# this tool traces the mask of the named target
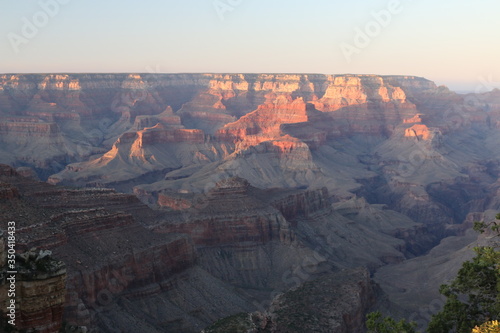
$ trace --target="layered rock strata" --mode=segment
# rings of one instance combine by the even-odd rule
[[[53,259],[50,251],[32,250],[16,255],[16,267],[13,269],[2,266],[2,281],[0,288],[1,295],[10,295],[13,289],[15,296],[15,306],[14,317],[8,317],[6,322],[14,321],[15,325],[10,329],[25,330],[33,330],[44,333],[54,333],[59,332],[63,325],[63,316],[66,293],[66,269],[64,263]],[[2,297],[2,309],[9,309],[11,298]],[[10,280],[11,276],[15,276],[15,280]],[[16,274],[7,273],[15,270]]]

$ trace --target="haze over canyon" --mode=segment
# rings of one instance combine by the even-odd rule
[[[41,332],[57,332],[63,326],[94,332],[200,332],[222,318],[206,332],[224,332],[220,327],[230,322],[247,327],[250,332],[364,332],[365,313],[378,309],[397,317],[415,320],[422,328],[441,304],[439,285],[454,277],[462,262],[473,255],[469,247],[487,240],[470,230],[474,221],[491,220],[500,209],[500,90],[477,94],[458,94],[425,78],[410,76],[284,74],[5,74],[0,76],[0,227],[4,232],[0,245],[6,242],[7,221],[16,221],[16,248],[26,259],[19,263],[19,329],[34,328]],[[0,290],[2,297],[8,286],[3,278]],[[0,298],[2,312],[9,299]]]

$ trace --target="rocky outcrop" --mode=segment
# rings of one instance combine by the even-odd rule
[[[329,194],[327,188],[323,188],[312,191],[305,191],[288,195],[282,198],[277,199],[272,202],[272,206],[279,210],[287,220],[292,221],[300,217],[310,218],[315,213],[329,208],[330,206]]]
[[[141,204],[135,197],[119,194],[109,190],[90,189],[86,190],[70,190],[62,189],[21,177],[12,169],[2,165],[0,180],[17,188],[22,195],[9,199],[11,208],[1,210],[2,221],[16,220],[16,250],[21,251],[37,246],[52,250],[53,255],[65,263],[66,268],[49,260],[48,252],[36,253],[32,251],[19,257],[25,263],[19,269],[18,277],[20,320],[25,328],[35,327],[44,332],[57,332],[61,326],[63,315],[65,321],[72,325],[95,327],[99,325],[96,314],[104,305],[109,306],[125,295],[138,297],[148,289],[154,290],[159,285],[193,266],[196,260],[196,251],[190,238],[180,234],[156,235],[139,224],[136,218],[154,220],[159,216]],[[22,216],[14,216],[19,212],[11,207],[23,207]],[[125,208],[129,213],[116,210]]]
[[[365,105],[368,103],[376,103],[383,102],[387,103],[404,104],[407,102],[406,94],[399,84],[395,86],[390,85],[385,78],[378,76],[361,75],[359,76],[350,76],[346,75],[332,78],[323,97],[314,103],[319,111],[328,112],[336,111],[343,107],[351,105]]]
[[[277,297],[269,310],[272,323],[270,332],[302,332],[307,331],[324,332],[345,333],[349,332],[358,333],[364,332],[364,321],[366,312],[374,302],[374,294],[368,272],[360,269],[353,271],[345,271],[323,277],[314,281],[308,282],[296,289]]]
[[[58,126],[54,123],[40,123],[18,122],[2,122],[0,125],[0,135],[3,137],[11,137],[11,139],[17,139],[23,137],[30,139],[34,139],[40,137],[53,138],[57,137],[60,133]]]
[[[19,193],[18,189],[13,186],[9,184],[4,183],[0,183],[0,199],[9,200],[11,200],[15,198],[19,198]]]
[[[165,130],[162,125],[157,125],[154,127],[150,128],[137,132],[137,137],[133,145],[139,149],[146,145],[161,143],[186,143],[190,144],[203,143],[205,139],[204,133],[200,130],[196,130],[180,129],[172,131],[170,130]]]
[[[375,296],[368,272],[361,269],[347,270],[329,274],[308,282],[275,298],[267,312],[263,313],[242,314],[221,320],[204,330],[205,333],[223,333],[235,328],[244,329],[248,332],[288,333],[297,332],[360,333],[365,332],[364,324],[366,311],[374,304]]]
[[[269,139],[280,135],[280,126],[284,124],[303,122],[308,120],[306,104],[301,97],[293,101],[291,96],[270,94],[266,96],[268,102],[262,105],[256,110],[242,117],[236,122],[226,125],[218,131],[217,136],[220,140],[239,141],[245,141],[248,137],[251,141],[254,136],[260,136]]]
[[[289,274],[290,267],[302,265],[304,257],[314,257],[314,251],[301,245],[294,229],[294,224],[289,222],[279,211],[267,203],[275,194],[255,188],[243,179],[235,177],[221,180],[205,195],[195,196],[189,208],[180,211],[180,216],[176,220],[149,226],[153,231],[163,234],[185,233],[191,236],[197,248],[199,255],[198,263],[209,273],[222,280],[242,288],[269,289],[283,290],[287,288],[287,281],[282,276]],[[328,266],[325,259],[319,256],[315,264]],[[308,211],[316,209],[304,203],[303,210]]]
[[[405,130],[405,137],[414,138],[424,140],[429,140],[432,138],[433,134],[426,125],[421,124],[417,124]]]
[[[185,233],[191,236],[197,246],[219,246],[239,244],[265,244],[274,240],[289,244],[294,241],[295,236],[285,218],[276,210],[248,194],[250,184],[246,180],[235,177],[223,180],[217,183],[214,189],[210,191],[205,199],[205,203],[185,221],[154,226],[153,231],[164,233]]]
[[[192,202],[188,200],[183,198],[172,196],[165,194],[160,194],[159,193],[157,202],[160,207],[168,207],[175,210],[184,210],[188,208],[192,207]]]
[[[197,129],[176,129],[166,127],[160,123],[155,126],[135,132],[126,132],[119,137],[110,150],[103,155],[91,161],[69,165],[61,172],[50,177],[48,181],[52,184],[77,184],[81,186],[105,186],[114,187],[124,183],[127,191],[132,191],[130,184],[140,183],[143,176],[150,179],[159,180],[168,172],[185,167],[200,164],[205,164],[222,159],[232,150],[231,144],[213,144],[208,142],[204,133]],[[135,169],[130,169],[130,165],[135,165]],[[98,175],[94,172],[99,169]]]
[[[198,128],[203,130],[208,133],[213,134],[217,129],[226,124],[235,121],[236,119],[227,109],[223,102],[224,97],[221,91],[212,86],[209,90],[198,95],[191,101],[183,105],[183,107],[178,112],[185,124],[190,128]],[[229,97],[226,93],[225,97]]]
[[[172,108],[170,106],[165,109],[165,111],[160,114],[156,115],[141,115],[136,117],[133,128],[135,130],[142,130],[149,127],[153,127],[159,124],[169,128],[182,128],[184,127],[181,122],[181,118],[173,112]]]
[[[89,243],[85,239],[80,242],[74,242],[58,249],[58,252],[70,252],[73,270],[68,277],[68,291],[66,297],[65,319],[71,324],[93,326],[97,324],[96,312],[112,307],[120,298],[139,298],[159,293],[168,286],[167,282],[178,274],[193,266],[196,258],[195,251],[190,240],[186,237],[174,236],[163,237],[163,242],[158,238],[154,239],[149,245],[144,244],[143,247],[130,249],[126,244],[136,243],[138,239],[132,239],[130,234],[128,240],[122,239],[110,246],[100,243],[95,252],[100,252],[103,258],[97,262],[90,260],[95,256],[86,256],[76,250],[80,246]],[[112,250],[111,255],[104,255],[108,250]]]
[[[66,288],[66,269],[63,262],[53,259],[50,251],[46,251],[31,249],[32,250],[16,255],[16,269],[6,269],[3,267],[2,277],[3,277],[0,287],[0,291],[3,295],[7,295],[9,289],[12,289],[11,282],[8,278],[13,276],[5,271],[16,271],[14,285],[16,305],[15,316],[15,328],[19,330],[33,330],[44,333],[52,333],[59,332],[63,325],[63,314],[65,302]],[[7,309],[10,298],[4,297],[2,304],[2,309]]]

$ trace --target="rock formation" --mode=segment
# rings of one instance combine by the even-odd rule
[[[226,315],[268,310],[275,295],[331,273],[363,266],[372,274],[388,264],[401,265],[392,271],[403,274],[406,260],[421,256],[450,236],[467,242],[470,215],[500,209],[499,92],[459,95],[428,80],[410,76],[270,74],[0,74],[0,161],[12,167],[0,166],[0,195],[1,221],[17,220],[20,252],[35,247],[51,250],[67,267],[67,289],[64,317],[69,324],[104,330],[132,328],[138,331],[198,331]],[[414,298],[410,305],[386,282],[390,276],[383,268],[377,277],[392,302],[399,304],[406,315],[426,300]],[[353,310],[357,317],[363,307]],[[456,267],[460,257],[449,265]]]
[[[0,291],[3,296],[1,304],[3,310],[8,308],[11,299],[16,299],[14,317],[8,317],[8,320],[14,319],[14,326],[10,325],[10,329],[25,330],[34,330],[45,333],[52,333],[59,332],[63,325],[63,313],[65,304],[66,288],[66,269],[64,263],[53,259],[50,251],[32,249],[26,252],[16,255],[15,269],[2,265]],[[11,290],[14,290],[15,298],[7,298]],[[15,275],[15,280],[8,279]],[[16,274],[8,273],[15,270]],[[0,254],[5,255],[2,250]]]
[[[139,330],[161,331],[160,326],[172,330],[197,331],[223,316],[239,311],[252,311],[266,307],[278,291],[298,286],[338,266],[354,267],[371,262],[370,267],[379,267],[388,256],[401,257],[402,241],[381,233],[378,228],[357,231],[373,239],[380,251],[373,251],[370,257],[352,258],[349,263],[339,259],[340,251],[328,252],[338,240],[333,236],[322,246],[308,242],[322,236],[310,234],[309,228],[318,228],[328,220],[331,228],[340,228],[338,233],[353,222],[336,214],[331,215],[328,190],[324,189],[314,191],[292,190],[263,190],[253,187],[245,179],[233,178],[221,180],[204,196],[192,197],[192,204],[169,211],[152,211],[132,195],[119,194],[112,190],[92,188],[76,190],[56,187],[21,176],[11,168],[1,166],[0,180],[12,190],[0,200],[2,207],[2,221],[17,220],[17,247],[21,252],[37,246],[51,251],[65,263],[67,273],[63,320],[73,327],[85,326],[91,329],[107,330],[111,327],[134,327]],[[31,309],[25,320],[34,324],[34,313]],[[411,222],[403,228],[410,231],[415,225]],[[55,299],[60,299],[55,289],[50,289]],[[225,301],[218,302],[221,292]],[[195,294],[200,287],[203,293]],[[46,304],[45,311],[53,305]],[[234,291],[235,287],[246,292]]]
[[[221,320],[202,332],[207,333],[218,333],[236,331],[235,328],[242,329],[252,333],[262,332],[267,333],[318,332],[339,333],[346,332],[361,333],[365,331],[364,324],[365,312],[374,304],[375,296],[368,273],[359,268],[358,270],[344,271],[323,276],[308,282],[275,298],[268,312],[262,313],[241,314]]]

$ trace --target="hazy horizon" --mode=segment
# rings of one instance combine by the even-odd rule
[[[405,75],[423,77],[456,91],[488,91],[500,86],[500,66],[495,64],[500,57],[500,47],[495,43],[500,33],[500,24],[495,16],[500,10],[500,3],[490,0],[475,2],[445,0],[438,3],[427,0],[375,0],[367,4],[320,0],[314,2],[277,0],[271,3],[260,0],[195,0],[184,2],[148,0],[140,4],[130,1],[111,0],[104,3],[90,0],[83,3],[70,0],[41,0],[30,2],[13,2],[0,1],[0,11],[4,16],[0,22],[1,73],[288,73]]]

